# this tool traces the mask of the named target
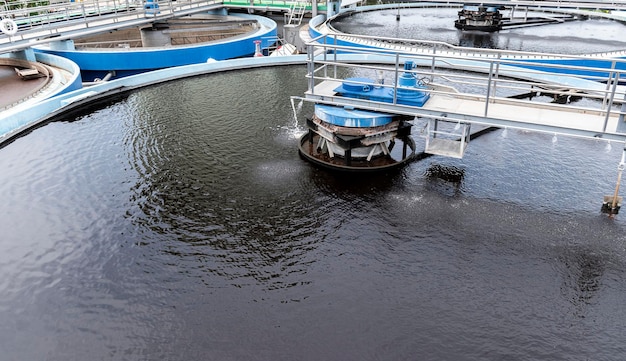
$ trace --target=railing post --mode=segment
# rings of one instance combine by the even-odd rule
[[[608,76],[602,102],[602,110],[606,110],[607,109],[607,105],[609,101],[608,97],[609,91],[611,87],[611,80],[613,77],[613,71],[610,71]]]
[[[336,80],[337,76],[337,45],[338,47],[337,39],[338,35],[334,33],[333,37],[334,41],[333,42],[335,47],[333,53],[334,68],[334,73],[333,75]]]
[[[86,24],[86,27],[90,27],[88,25],[87,19],[87,16],[85,8],[84,2],[81,2],[81,9],[83,17],[83,18]],[[68,21],[70,20],[68,15]]]
[[[495,79],[493,82],[493,91],[494,97],[497,96],[497,85],[499,77],[499,67],[501,60],[502,53],[498,53],[497,57],[497,61],[494,74]]]
[[[315,69],[315,65],[313,61],[315,57],[316,56],[312,53],[314,52],[314,48],[312,44],[308,45],[307,53],[309,60],[307,64],[307,71],[309,75],[309,91],[313,94],[314,94],[315,82],[315,74],[313,74],[313,73]]]
[[[608,100],[608,104],[605,117],[603,129],[603,133],[606,133],[607,126],[608,124],[608,120],[611,113],[611,109],[614,99],[618,83],[619,83],[619,72],[617,71],[614,71],[610,74],[615,74],[610,77],[613,78],[613,82],[610,97]],[[612,69],[615,70],[616,61],[612,61]]]
[[[489,75],[488,78],[487,91],[485,105],[484,117],[487,117],[488,111],[488,106],[490,98],[491,89],[491,85],[493,74],[493,68],[494,64],[492,60],[490,63]]]
[[[328,56],[327,49],[328,51],[327,42],[327,35],[324,35],[323,42],[322,41],[323,51],[323,61],[326,62],[328,61]],[[328,68],[326,64],[324,66],[324,77],[328,77]]]
[[[399,53],[396,53],[395,58],[395,75],[393,93],[393,105],[397,104],[398,83],[399,73],[398,75],[399,69]]]
[[[624,127],[626,124],[624,124],[625,120],[626,108],[626,94],[624,94],[623,98],[623,102],[620,109],[620,113],[618,118],[618,122],[616,131],[619,133],[624,133]]]
[[[434,80],[435,66],[436,60],[436,47],[433,47],[432,50],[433,51],[432,58],[431,67],[430,82],[432,83]]]

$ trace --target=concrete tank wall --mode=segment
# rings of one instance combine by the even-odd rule
[[[169,26],[166,24],[162,24],[156,23],[151,26],[142,28],[141,29],[141,39],[143,47],[164,47],[171,46],[171,34],[166,30],[169,30]]]

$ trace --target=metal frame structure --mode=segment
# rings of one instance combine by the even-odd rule
[[[626,89],[619,83],[626,81],[626,59],[578,56],[453,47],[447,44],[406,39],[376,38],[379,44],[387,44],[379,48],[341,45],[340,35],[331,34],[321,36],[308,43],[308,88],[303,97],[305,101],[406,115],[427,119],[443,120],[455,124],[477,124],[504,128],[508,127],[559,134],[622,141],[626,140],[626,128],[624,124]],[[407,59],[419,65],[414,71],[429,85],[430,99],[422,108],[398,104],[395,99],[391,103],[343,97],[332,91],[347,78],[360,74],[383,74],[387,81],[378,84],[396,94],[398,89],[397,81],[403,64]],[[599,60],[587,66],[569,64],[568,61]],[[372,42],[371,37],[350,35],[351,38],[360,38]],[[430,50],[425,50],[424,43],[430,43]]]
[[[18,26],[19,30],[15,35],[0,34],[0,53],[23,50],[34,45],[44,44],[54,40],[66,40],[80,36],[150,23],[156,21],[223,8],[223,0],[170,0],[148,1],[118,0],[87,0],[78,2],[68,1],[60,2],[52,2],[48,5],[40,6],[31,6],[27,3],[20,8],[2,10],[2,18],[11,18]]]
[[[308,88],[303,97],[291,97],[314,103],[412,116],[415,120],[425,122],[422,132],[426,138],[425,153],[461,158],[471,137],[470,127],[475,124],[489,127],[512,128],[566,135],[619,141],[624,144],[621,161],[618,165],[618,177],[614,193],[604,197],[600,211],[612,217],[619,213],[623,197],[618,196],[626,151],[626,86],[619,84],[626,82],[626,58],[599,56],[576,56],[462,48],[440,43],[388,38],[349,36],[356,44],[348,42],[342,34],[320,35],[307,43],[308,65]],[[356,79],[365,79],[364,74],[376,74],[376,86],[388,88],[391,95],[403,90],[398,81],[400,73],[408,71],[403,65],[410,61],[420,66],[412,71],[426,83],[430,97],[422,106],[401,105],[395,95],[391,101],[362,97],[348,97],[337,91],[344,82],[354,83]],[[364,80],[364,86],[372,83]]]
[[[19,31],[11,36],[0,32],[0,53],[21,50],[29,46],[47,42],[53,37],[64,39],[68,39],[74,36],[138,25],[154,21],[222,8],[247,8],[251,10],[255,8],[273,11],[288,11],[295,4],[302,3],[297,0],[151,0],[55,0],[48,1],[34,0],[22,0],[18,1],[0,0],[0,19],[12,19],[17,24]],[[513,7],[522,7],[536,9],[568,9],[590,11],[626,10],[626,0],[595,0],[573,1],[525,0],[508,1],[493,0],[482,0],[483,4],[509,4]],[[452,6],[465,4],[466,0],[424,0],[418,4],[441,4]],[[402,3],[401,7],[410,7],[411,3]],[[610,17],[610,14],[603,14],[603,17]]]

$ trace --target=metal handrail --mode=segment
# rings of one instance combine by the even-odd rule
[[[38,2],[19,2],[24,6],[17,8],[11,8],[0,12],[1,18],[9,18],[17,24],[18,31],[15,35],[0,34],[0,51],[3,45],[13,49],[17,46],[12,43],[23,42],[25,47],[29,46],[28,42],[35,40],[39,42],[47,37],[57,36],[62,32],[68,32],[80,29],[94,29],[100,26],[106,26],[116,28],[128,24],[132,25],[180,16],[195,12],[205,7],[218,5],[222,5],[222,0],[85,0],[80,2],[66,1],[42,6],[32,5]]]
[[[626,115],[621,105],[626,104],[626,88],[618,83],[626,81],[626,60],[614,58],[606,59],[586,56],[557,54],[541,54],[531,52],[465,48],[445,45],[448,51],[425,51],[418,46],[424,43],[444,44],[436,42],[412,41],[407,39],[402,49],[365,47],[346,44],[334,34],[324,34],[307,43],[309,54],[319,53],[323,55],[309,57],[309,85],[308,94],[315,95],[315,86],[329,80],[339,83],[358,74],[371,74],[378,71],[384,72],[390,82],[380,85],[397,94],[398,74],[408,71],[401,68],[406,60],[412,60],[418,67],[407,72],[447,85],[442,90],[431,86],[428,91],[432,94],[449,95],[459,98],[480,100],[484,107],[484,116],[489,117],[491,103],[514,104],[537,108],[546,108],[581,113],[597,114],[605,118],[604,132],[609,118]],[[359,61],[338,60],[336,54],[361,56]],[[396,39],[351,35],[355,39],[380,39],[391,42]],[[556,103],[538,102],[539,95],[547,95]],[[515,96],[523,93],[536,94],[532,99],[520,99]],[[580,98],[588,101],[570,102],[571,98]],[[370,101],[372,108],[377,108],[376,101]],[[567,76],[558,73],[570,72]],[[398,105],[394,96],[393,105]],[[363,54],[368,54],[364,61]]]

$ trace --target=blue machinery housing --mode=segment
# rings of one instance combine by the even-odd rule
[[[343,96],[352,98],[367,99],[377,101],[415,106],[421,107],[428,100],[430,96],[425,85],[418,79],[416,74],[408,72],[415,67],[413,61],[406,61],[404,64],[404,71],[399,77],[397,91],[393,88],[391,89],[382,87],[382,82],[376,85],[375,81],[367,78],[348,78],[341,85],[334,90]]]

